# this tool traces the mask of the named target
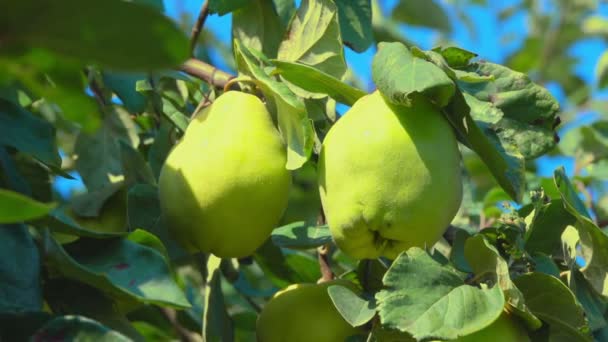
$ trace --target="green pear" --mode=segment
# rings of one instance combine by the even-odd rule
[[[293,342],[332,342],[343,341],[350,336],[360,333],[360,329],[353,327],[345,321],[334,305],[327,291],[328,287],[332,285],[340,285],[348,287],[354,290],[354,284],[343,280],[336,280],[319,284],[294,284],[279,292],[266,304],[258,317],[256,332],[258,342],[282,342],[286,341]]]
[[[452,128],[434,104],[422,96],[415,96],[408,106],[391,104],[377,91],[358,100],[352,107],[329,131],[324,140],[319,162],[319,184],[322,203],[333,238],[342,251],[354,258],[361,259],[372,259],[382,256],[393,259],[410,247],[430,247],[438,241],[459,209],[462,193],[459,149]]]
[[[472,334],[461,337],[455,340],[459,342],[483,342],[487,341],[496,342],[529,342],[530,339],[524,327],[519,324],[515,319],[505,312],[503,312],[499,318],[491,324],[483,329]]]
[[[291,180],[290,172],[286,169],[286,149],[268,111],[259,98],[242,92],[230,91],[218,97],[215,102],[205,109],[191,121],[182,139],[170,153],[161,171],[159,182],[159,192],[162,214],[176,240],[189,250],[212,253],[219,257],[244,257],[253,253],[270,235],[286,207]]]

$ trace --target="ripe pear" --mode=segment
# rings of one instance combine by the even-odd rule
[[[331,342],[344,341],[350,336],[358,334],[360,330],[347,323],[335,307],[327,291],[328,287],[332,285],[342,285],[355,290],[353,283],[342,280],[336,280],[319,284],[294,284],[277,293],[264,307],[258,318],[256,332],[258,342],[282,342],[286,341],[293,342]]]
[[[496,342],[529,342],[530,339],[524,327],[519,324],[516,320],[504,311],[499,318],[487,327],[479,331],[469,335],[461,337],[455,340],[459,342],[483,342],[487,341]]]
[[[437,242],[457,212],[462,199],[462,186],[460,166],[460,155],[455,136],[450,125],[433,103],[422,96],[415,96],[409,105],[394,105],[388,101],[377,91],[358,100],[352,107],[329,131],[324,140],[319,162],[319,184],[322,203],[333,238],[342,251],[354,258],[361,259],[372,259],[382,256],[393,259],[410,247],[430,247]]]
[[[291,180],[290,174],[286,168],[286,149],[267,109],[259,98],[242,92],[230,91],[218,97],[215,102],[205,109],[191,121],[182,139],[170,153],[162,168],[159,180],[159,194],[162,213],[170,231],[179,243],[191,251],[209,252],[224,258],[232,257],[237,258],[250,255],[267,239],[286,207]]]

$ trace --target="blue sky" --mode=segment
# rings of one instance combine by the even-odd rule
[[[504,1],[488,1],[489,7],[471,5],[466,7],[466,12],[472,20],[474,33],[470,32],[464,23],[451,11],[447,11],[452,23],[453,31],[450,37],[452,44],[476,53],[482,59],[497,63],[503,63],[508,56],[519,49],[527,34],[527,14],[523,11],[516,13],[506,22],[499,25],[495,20],[497,14],[502,10],[520,2],[519,0],[506,0]],[[607,47],[605,42],[598,38],[589,38],[574,44],[569,53],[580,60],[574,71],[588,83],[595,84],[594,68],[599,57]],[[346,59],[349,66],[353,69],[364,84],[371,85],[371,62],[376,50],[371,48],[360,54],[346,48]],[[424,49],[429,49],[435,46],[440,36],[434,30],[403,25],[402,30],[408,38]],[[184,13],[188,13],[193,20],[197,15],[203,0],[165,0],[166,14],[171,17],[178,18]],[[212,30],[218,39],[227,43],[231,40],[231,14],[222,16],[210,15],[205,24],[206,29]],[[551,176],[556,167],[563,165],[570,176],[573,170],[573,159],[565,157],[542,157],[537,160],[540,175]],[[567,129],[583,124],[588,124],[598,117],[597,113],[588,112],[579,114],[580,119],[560,129],[560,136]],[[81,186],[78,181],[71,181],[60,178],[56,187],[62,195],[67,195],[73,189]],[[546,86],[558,100],[562,107],[568,107],[560,87],[550,84]],[[397,4],[397,0],[379,0],[386,13]],[[602,4],[599,9],[599,14],[608,16],[608,4]],[[595,91],[594,96],[607,98],[607,93]],[[550,11],[549,1],[544,1],[542,5],[546,11]],[[498,38],[509,35],[510,39],[506,42]],[[226,67],[217,59],[216,64],[220,67]]]

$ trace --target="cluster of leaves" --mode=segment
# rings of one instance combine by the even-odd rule
[[[352,260],[334,248],[330,255],[332,272],[359,284],[364,291],[360,297],[342,286],[330,287],[328,291],[341,315],[354,326],[366,326],[372,339],[389,330],[421,339],[451,339],[487,327],[506,307],[526,324],[537,340],[585,341],[608,336],[608,310],[606,281],[608,238],[596,224],[606,213],[581,201],[576,184],[589,185],[597,178],[582,176],[570,181],[560,168],[551,180],[531,177],[529,161],[554,149],[557,104],[550,94],[523,74],[500,65],[474,60],[476,54],[454,47],[419,50],[399,33],[399,21],[449,31],[448,17],[411,15],[417,11],[444,12],[432,1],[402,1],[388,17],[382,14],[378,1],[303,0],[297,9],[293,1],[208,1],[210,14],[232,14],[233,56],[226,61],[240,72],[235,81],[242,89],[261,92],[288,146],[287,168],[294,172],[294,187],[281,226],[253,256],[239,260],[221,260],[211,255],[189,255],[172,239],[160,215],[156,180],[166,156],[187,125],[192,113],[216,98],[215,79],[204,81],[175,71],[188,57],[188,41],[180,29],[162,14],[162,1],[79,0],[0,1],[0,198],[0,275],[3,279],[0,297],[0,339],[21,340],[31,336],[44,340],[83,338],[126,340],[204,339],[211,341],[254,340],[256,312],[276,290],[297,282],[315,283],[321,276],[314,248],[333,244],[327,227],[316,225],[320,206],[314,164],[323,136],[337,119],[336,104],[351,105],[365,94],[349,74],[344,55],[344,45],[359,52],[382,40],[372,66],[373,80],[379,90],[395,103],[407,103],[411,96],[427,96],[443,111],[461,142],[468,177],[464,205],[448,235],[429,251],[413,248],[394,260]],[[587,165],[590,176],[604,158],[605,128],[600,124],[580,129],[571,145],[594,162]],[[87,192],[64,199],[53,186],[54,180],[81,176]],[[206,44],[218,45],[212,36],[205,35],[196,56],[206,61]],[[517,201],[519,209],[497,209],[496,202]],[[190,67],[209,68],[202,61],[190,60]]]

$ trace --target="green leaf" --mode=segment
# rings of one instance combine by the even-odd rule
[[[442,7],[434,0],[408,0],[404,1],[400,1],[396,8],[394,8],[392,16],[394,19],[407,24],[417,26],[422,26],[440,30],[446,33],[450,33],[451,29],[450,20]]]
[[[265,0],[250,0],[246,6],[240,8],[233,13],[232,24],[232,29],[233,39],[239,40],[241,44],[248,48],[260,51],[265,55],[271,57],[275,57],[284,34],[285,28],[278,15],[272,2]]]
[[[160,202],[158,196],[158,187],[147,184],[137,184],[129,189],[127,199],[128,224],[130,232],[136,229],[143,229],[153,234],[161,240],[168,253],[171,260],[185,257],[189,254],[180,246],[170,234],[168,229],[164,221],[161,216]]]
[[[440,53],[445,60],[449,67],[457,69],[459,68],[463,68],[469,65],[471,60],[472,59],[478,56],[478,55],[472,52],[453,46],[444,48],[440,47],[433,49],[433,51]]]
[[[70,59],[63,58],[52,52],[42,49],[30,49],[21,56],[9,58],[0,58],[0,68],[5,68],[10,77],[19,80],[28,90],[49,102],[58,105],[60,115],[79,124],[85,132],[92,133],[99,125],[98,107],[94,100],[85,93],[88,80],[85,79],[82,65]]]
[[[232,320],[228,314],[223,293],[221,287],[221,275],[220,266],[221,260],[213,255],[209,255],[207,266],[208,277],[205,289],[205,310],[203,318],[203,340],[211,342],[229,342],[234,341],[234,329]]]
[[[254,254],[254,259],[263,271],[266,277],[278,288],[283,288],[294,283],[315,283],[321,276],[317,260],[299,253],[285,253],[268,239]]]
[[[69,235],[99,239],[116,238],[125,235],[125,232],[109,232],[92,230],[82,227],[74,221],[74,219],[67,214],[71,209],[64,205],[51,212],[48,217],[43,220],[44,224],[54,233],[68,234]]]
[[[540,328],[542,323],[538,318],[534,316],[527,305],[523,295],[520,290],[516,287],[511,279],[509,272],[509,266],[506,261],[502,258],[494,246],[490,245],[482,235],[477,235],[468,239],[465,244],[465,257],[468,263],[472,268],[476,276],[487,275],[491,275],[490,279],[502,289],[507,303],[515,312],[519,316],[525,319],[529,327],[534,330]]]
[[[342,316],[351,326],[355,327],[360,326],[370,321],[376,314],[375,302],[363,299],[346,287],[338,285],[333,285],[328,287],[327,291],[335,307]]]
[[[209,0],[209,11],[211,14],[216,13],[221,16],[236,10],[249,4],[250,0]]]
[[[165,117],[177,128],[182,132],[185,132],[189,123],[189,117],[183,108],[179,105],[175,103],[176,102],[163,94],[161,101],[162,101],[162,112]]]
[[[383,279],[385,288],[376,294],[381,322],[383,326],[409,333],[417,340],[428,339],[454,339],[477,331],[489,325],[501,315],[505,303],[503,293],[499,286],[488,289],[465,285],[462,276],[452,269],[439,264],[423,250],[418,248],[412,248],[399,256],[393,263]]]
[[[317,69],[304,64],[287,62],[276,60],[272,61],[276,68],[273,72],[278,74],[291,83],[303,89],[312,93],[323,93],[328,95],[337,101],[351,106],[360,98],[367,94],[363,91],[349,85],[332,76]]]
[[[525,185],[524,160],[523,156],[516,150],[510,146],[503,146],[500,142],[494,131],[488,128],[486,124],[482,122],[478,122],[474,120],[471,113],[474,109],[470,107],[462,94],[458,91],[446,109],[446,116],[456,131],[460,141],[477,153],[482,160],[487,166],[492,174],[499,184],[509,195],[513,199],[517,202],[521,202],[523,195]]]
[[[595,72],[595,76],[599,89],[605,88],[608,84],[608,51],[605,51],[600,57],[596,65]]]
[[[87,284],[100,290],[115,300],[124,301],[135,301],[179,308],[186,308],[190,306],[183,293],[174,280],[168,262],[164,256],[155,249],[134,242],[127,238],[97,240],[81,239],[75,244],[70,244],[70,253],[66,250],[53,239],[47,239],[47,262],[53,270],[67,278]]]
[[[0,20],[3,24],[1,35],[11,37],[2,47],[10,48],[13,44],[22,47],[31,47],[47,49],[59,54],[80,60],[84,64],[97,64],[116,69],[143,71],[176,67],[188,57],[188,39],[177,25],[154,8],[118,0],[97,1],[93,0],[42,0],[34,2],[3,2],[4,11],[0,16]],[[37,25],[23,25],[24,22],[36,22]],[[79,15],[65,15],[72,12]]]
[[[47,279],[44,283],[45,302],[53,312],[68,312],[73,315],[80,315],[96,321],[113,330],[137,341],[141,341],[142,337],[131,325],[129,321],[116,305],[116,303],[107,297],[100,291],[88,285],[63,278],[56,278],[52,279]]]
[[[318,247],[327,243],[331,242],[331,235],[327,226],[309,226],[305,221],[299,221],[274,229],[271,236],[273,242],[277,247],[296,248],[301,248],[305,249]]]
[[[289,62],[299,62],[313,67],[340,80],[346,71],[346,66],[340,33],[340,26],[338,20],[338,9],[332,0],[302,0],[300,6],[291,22],[286,34],[287,39],[283,40],[279,48],[277,59]]]
[[[5,313],[17,313],[41,311],[43,302],[41,284],[41,258],[37,247],[26,226],[20,225],[0,225],[0,282],[2,285],[2,290],[0,293],[0,312]]]
[[[7,341],[28,341],[32,336],[38,330],[48,321],[52,318],[50,313],[39,311],[32,312],[8,313],[0,313],[0,339]]]
[[[32,336],[32,340],[39,341],[51,340],[68,341],[89,341],[112,342],[129,342],[133,340],[91,319],[81,316],[67,315],[69,316],[60,316],[51,320],[46,324]]]
[[[140,152],[122,140],[119,140],[121,161],[125,184],[130,185],[138,183],[156,185],[156,179],[148,163]]]
[[[585,266],[580,270],[583,274],[597,292],[605,296],[608,296],[608,237],[590,218],[587,210],[570,181],[566,176],[564,168],[560,167],[554,171],[554,180],[561,194],[566,210],[577,219],[576,227],[580,240],[580,251],[582,256],[585,261]]]
[[[536,253],[538,252],[550,255],[554,254],[561,246],[561,235],[565,228],[570,225],[574,225],[576,221],[575,217],[565,210],[563,201],[560,199],[556,199],[547,204],[540,204],[535,209],[533,218],[525,234],[525,249],[530,253]]]
[[[111,177],[123,176],[123,169],[121,155],[120,140],[135,148],[139,145],[139,137],[136,130],[136,127],[129,114],[123,109],[119,107],[115,107],[108,111],[102,125],[98,131],[93,135],[82,133],[78,136],[75,147],[75,153],[78,157],[76,161],[76,168],[88,190],[91,191],[111,184],[113,180]]]
[[[56,207],[56,203],[41,203],[21,194],[8,190],[0,189],[0,224],[18,223],[24,221],[36,219],[45,216]]]
[[[471,109],[471,116],[478,122],[483,122],[487,126],[486,130],[491,130],[498,137],[501,144],[509,149],[516,149],[527,159],[533,159],[552,149],[556,144],[554,129],[555,122],[559,107],[557,100],[552,96],[548,90],[532,82],[527,75],[496,64],[485,62],[478,62],[471,65],[464,70],[466,71],[485,76],[493,76],[494,81],[472,83],[458,82],[458,86],[466,93],[465,97]]]
[[[115,93],[130,113],[142,113],[146,108],[147,101],[145,96],[140,93],[136,90],[136,85],[138,81],[145,79],[148,77],[144,74],[124,73],[104,71],[102,74],[104,85]]]
[[[591,15],[584,20],[582,24],[582,30],[586,33],[592,35],[604,35],[604,36],[608,35],[608,20],[598,15]]]
[[[454,82],[436,65],[423,59],[414,56],[406,46],[400,43],[388,43],[384,42],[379,44],[378,53],[373,57],[372,70],[372,77],[378,89],[394,103],[401,104],[408,104],[408,96],[414,93],[421,93],[441,107],[446,106],[454,94],[455,89]]]
[[[373,42],[372,21],[372,12],[370,0],[335,0],[338,10],[341,35],[344,43],[356,52],[362,52],[368,49]]]
[[[13,147],[20,151],[31,155],[46,164],[57,168],[61,168],[61,159],[58,152],[55,140],[55,130],[51,123],[32,114],[20,107],[10,102],[0,100],[0,144]]]
[[[594,290],[579,270],[574,269],[569,273],[567,284],[570,289],[575,295],[576,299],[584,309],[585,316],[589,323],[589,328],[593,331],[608,327],[607,317],[604,317],[608,309],[608,301]]]
[[[588,328],[585,320],[584,313],[573,294],[564,283],[557,278],[543,273],[534,272],[525,274],[515,279],[515,283],[525,296],[527,305],[533,313],[549,325],[549,340],[576,341],[592,341],[588,334]]]
[[[308,159],[312,151],[314,140],[314,132],[312,124],[308,118],[304,104],[299,98],[295,96],[285,84],[277,81],[266,73],[263,68],[259,66],[260,60],[254,56],[252,52],[242,45],[237,41],[234,42],[235,53],[239,70],[246,73],[256,79],[267,100],[272,102],[277,114],[280,131],[284,139],[287,143],[288,151],[286,169],[293,170],[300,168]]]
[[[156,179],[158,180],[163,165],[167,157],[173,146],[173,142],[171,137],[172,129],[172,125],[165,120],[162,119],[159,130],[155,133],[154,141],[149,150],[147,159]]]

